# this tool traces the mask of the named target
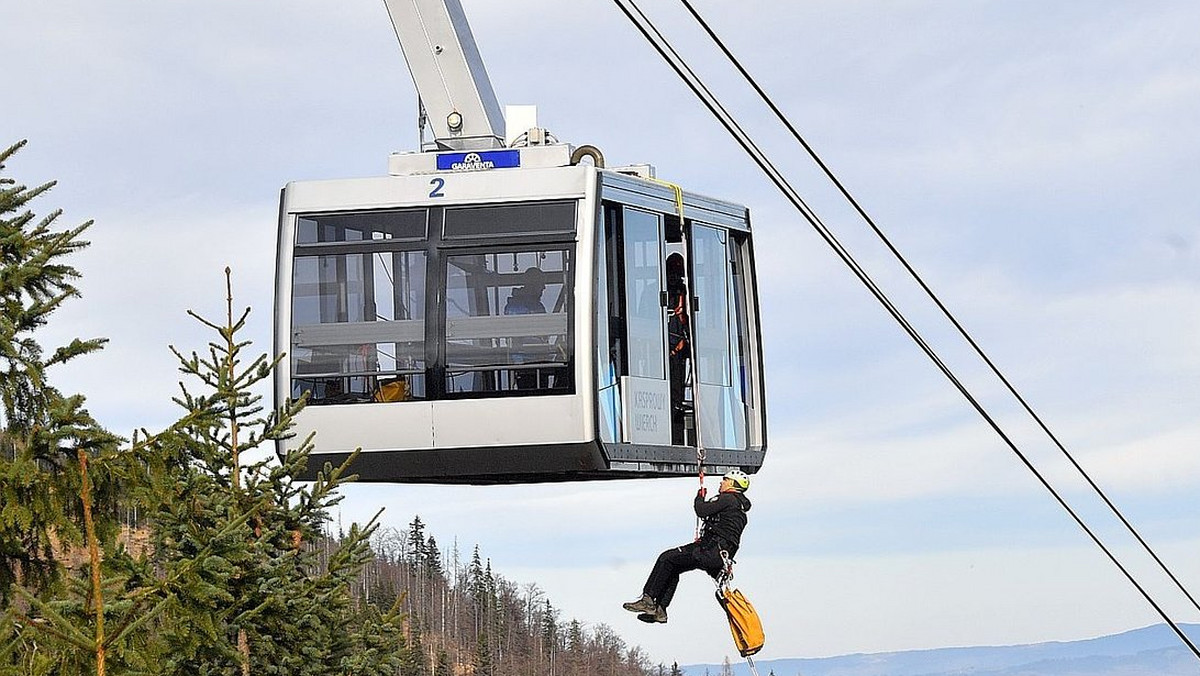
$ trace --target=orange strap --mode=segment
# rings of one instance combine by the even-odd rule
[[[704,449],[697,446],[696,457],[699,481],[699,485],[702,490],[704,483],[705,473],[703,467],[703,462],[705,455]],[[699,541],[701,535],[702,519],[697,515],[696,522],[694,541]]]

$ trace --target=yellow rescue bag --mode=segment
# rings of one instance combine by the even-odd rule
[[[727,616],[734,641],[741,656],[746,657],[753,655],[760,651],[763,646],[765,638],[761,621],[757,613],[752,605],[739,590],[726,588],[716,591],[716,597]]]

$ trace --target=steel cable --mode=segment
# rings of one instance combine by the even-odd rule
[[[804,201],[764,153],[704,84],[633,0],[613,0],[620,9],[734,139],[859,279],[935,365],[1096,545],[1110,560],[1199,660],[1200,650],[1169,616],[1147,591],[1011,439],[969,390],[957,377],[823,222]]]
[[[980,358],[1086,482],[1194,607],[1200,611],[1200,604],[1116,505],[1051,430],[1048,425],[1010,381],[885,234],[872,218],[804,138],[766,92],[744,67],[695,8],[689,0],[680,0],[710,38],[806,152],[891,253]]]

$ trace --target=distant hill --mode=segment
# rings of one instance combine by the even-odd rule
[[[1165,623],[1089,640],[992,647],[966,647],[804,659],[763,659],[754,661],[761,676],[829,676],[1200,676],[1200,662]],[[684,676],[719,676],[722,667],[718,663],[681,666]],[[1200,642],[1200,625],[1179,625],[1194,642]],[[739,660],[732,665],[735,676],[750,676],[746,663]]]

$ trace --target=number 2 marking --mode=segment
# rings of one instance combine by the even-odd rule
[[[445,183],[445,179],[441,178],[433,178],[429,183],[433,187],[429,195],[430,198],[439,198],[445,196],[443,190]]]

